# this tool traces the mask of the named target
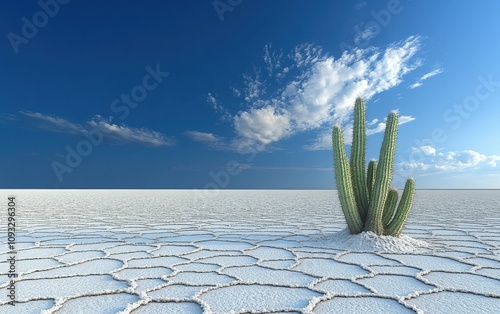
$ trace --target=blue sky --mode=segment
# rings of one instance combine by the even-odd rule
[[[500,126],[500,63],[498,58],[500,30],[500,2],[484,0],[479,6],[468,1],[441,2],[429,1],[250,1],[246,0],[194,1],[93,1],[43,0],[6,2],[0,5],[0,28],[4,34],[0,47],[0,123],[2,188],[174,188],[335,189],[331,143],[331,127],[341,123],[349,143],[354,99],[362,95],[367,101],[368,140],[367,159],[377,159],[385,125],[383,120],[391,110],[398,110],[400,116],[394,185],[401,188],[407,176],[416,177],[417,188],[500,188]]]

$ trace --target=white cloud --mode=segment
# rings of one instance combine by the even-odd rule
[[[374,128],[367,128],[367,135],[370,135],[382,132],[384,132],[386,127],[386,123],[387,117],[384,117],[384,122],[380,122],[377,124],[378,120],[379,119],[375,119],[370,123],[367,125],[370,126],[375,124],[378,125]],[[401,125],[412,121],[417,119],[411,116],[399,116],[398,119],[398,125]]]
[[[328,131],[324,131],[320,133],[319,137],[314,140],[312,144],[304,145],[303,148],[307,150],[319,150],[332,149],[332,131],[330,130]],[[346,133],[344,129],[344,143],[346,143]]]
[[[259,145],[266,145],[279,140],[287,136],[290,132],[290,120],[287,112],[285,111],[280,112],[276,107],[270,105],[262,108],[253,108],[234,117],[234,124],[235,130],[240,137],[250,141]]]
[[[419,172],[423,174],[449,172],[460,172],[466,170],[473,170],[483,168],[496,167],[500,159],[500,155],[492,155],[488,156],[472,150],[453,151],[443,152],[438,152],[434,147],[427,145],[419,147],[412,147],[412,155],[415,160],[406,161],[397,163],[396,167],[397,171],[404,173],[412,173]]]
[[[427,145],[423,145],[425,146],[417,147],[412,147],[412,152],[421,152],[425,154],[426,155],[435,156],[436,154],[436,150],[434,147]]]
[[[367,129],[366,133],[368,134],[366,135],[370,135],[378,133],[385,131],[386,125],[386,123],[384,122],[379,122],[376,127],[372,129]]]
[[[218,111],[222,111],[223,109],[223,108],[218,102],[216,98],[210,93],[208,93],[207,98],[207,102],[212,106],[214,110]]]
[[[249,75],[245,75],[243,76],[245,84],[244,93],[244,98],[246,102],[251,102],[258,101],[263,94],[265,93],[264,88],[264,83],[260,81],[259,76],[260,78],[261,73],[257,71],[253,74],[255,75],[255,80],[253,77]]]
[[[220,138],[211,133],[208,133],[196,131],[186,131],[185,134],[186,135],[190,137],[193,141],[202,142],[217,142],[221,140]]]
[[[116,143],[130,143],[130,142],[149,145],[150,146],[170,146],[175,144],[174,140],[169,138],[158,132],[142,128],[133,128],[122,125],[112,124],[111,118],[107,120],[98,115],[95,116],[84,124],[77,124],[53,115],[51,116],[36,112],[20,112],[24,115],[34,119],[38,122],[37,126],[43,129],[63,133],[67,133],[79,135],[92,130],[98,130],[102,132],[105,141]]]
[[[289,54],[289,58],[293,61],[293,64],[288,68],[287,72],[293,67],[303,68],[311,65],[326,58],[326,56],[323,56],[322,48],[318,46],[311,44],[301,44],[294,48],[293,53]]]
[[[426,80],[429,78],[430,78],[441,73],[442,73],[442,69],[440,68],[438,68],[424,75],[420,78],[421,81]]]
[[[260,148],[300,132],[322,128],[327,124],[337,123],[346,124],[352,111],[356,97],[362,95],[367,99],[400,83],[403,75],[414,69],[417,65],[411,62],[420,45],[420,37],[411,37],[404,41],[392,44],[384,50],[374,48],[360,49],[345,53],[338,59],[323,55],[320,48],[309,45],[298,47],[291,56],[294,64],[290,67],[299,72],[274,94],[264,98],[263,86],[258,76],[251,80],[246,76],[248,93],[254,96],[246,98],[250,108],[234,116],[234,127],[241,141]],[[318,143],[323,142],[326,137],[322,135],[317,143],[311,147],[322,147]],[[403,117],[402,122],[412,121],[412,117]],[[380,124],[374,132],[382,131],[384,126]]]
[[[488,158],[487,161],[488,165],[492,166],[490,167],[495,167],[497,166],[497,162],[500,162],[500,156],[498,155],[493,155],[486,157]]]
[[[421,86],[424,84],[422,82],[432,77],[442,73],[444,71],[440,68],[436,68],[436,69],[432,71],[427,73],[422,76],[414,83],[409,86],[413,89]]]
[[[354,42],[356,45],[360,45],[373,38],[377,36],[379,31],[377,28],[379,26],[373,25],[371,25],[367,27],[361,32],[356,34],[354,38]],[[361,28],[363,24],[359,25],[357,26]]]
[[[400,116],[399,119],[399,125],[401,125],[412,121],[416,119],[417,118],[415,118],[411,116]]]
[[[323,150],[332,148],[331,129],[325,129],[320,135],[312,144],[306,145],[303,147],[308,150]],[[385,131],[386,126],[386,122],[378,122],[378,119],[373,119],[371,122],[367,123],[367,129],[366,133],[368,136]],[[353,127],[352,123],[347,125],[343,128],[344,144],[351,145],[352,141],[352,137]],[[415,118],[410,116],[399,116],[398,126],[399,125],[415,120]],[[370,128],[368,127],[375,125],[376,123],[376,127]],[[384,117],[384,121],[388,120]]]
[[[132,142],[154,146],[170,146],[175,144],[174,140],[167,138],[161,133],[143,128],[133,128],[122,125],[113,124],[99,116],[95,116],[93,119],[87,122],[87,129],[100,129],[106,140],[118,143],[125,143]]]
[[[70,133],[77,134],[84,132],[86,130],[83,126],[69,122],[69,121],[54,115],[47,115],[40,113],[36,112],[24,111],[20,111],[20,113],[31,118],[38,120],[38,127],[48,130],[53,131],[66,132]]]
[[[371,126],[375,124],[379,121],[376,117],[375,119],[374,119],[366,124],[368,125],[366,126]]]
[[[344,52],[338,59],[323,53],[322,48],[311,44],[304,44],[296,47],[288,55],[273,52],[271,46],[264,47],[264,70],[255,67],[252,75],[244,75],[243,88],[231,88],[243,97],[246,108],[230,116],[236,137],[227,142],[230,150],[248,149],[260,151],[266,149],[281,140],[302,132],[318,131],[319,137],[311,144],[303,147],[307,149],[331,149],[331,125],[338,123],[343,125],[346,138],[346,143],[350,142],[349,128],[355,99],[360,96],[368,100],[375,95],[392,88],[401,83],[404,75],[418,67],[422,62],[414,57],[419,52],[421,37],[412,36],[403,41],[394,43],[383,49],[371,47]],[[383,131],[386,125],[377,119],[371,122],[370,134]],[[413,117],[401,116],[400,124],[412,121]]]
[[[183,133],[194,141],[203,143],[207,145],[211,148],[217,150],[233,150],[224,138],[217,136],[212,133],[190,130]]]
[[[281,61],[283,57],[283,53],[281,51],[279,52],[274,51],[271,44],[269,44],[264,46],[264,54],[263,58],[265,63],[266,69],[268,71],[269,77],[273,75],[274,71],[281,68]],[[280,77],[279,72],[276,76]]]

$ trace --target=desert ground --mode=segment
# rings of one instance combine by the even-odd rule
[[[16,196],[16,235],[15,252],[7,247],[6,220],[2,219],[0,258],[0,313],[334,313],[498,313],[500,304],[500,190],[417,190],[413,210],[401,237],[378,237],[370,233],[352,235],[347,232],[336,191],[235,190],[213,191],[173,190],[3,190],[0,194],[7,205],[7,196]],[[15,261],[15,306],[9,305],[9,259],[14,253]]]

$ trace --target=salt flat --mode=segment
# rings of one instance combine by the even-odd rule
[[[376,237],[370,234],[351,236],[345,230],[346,226],[335,191],[279,191],[233,190],[205,193],[185,190],[2,190],[0,200],[14,194],[17,201],[17,255],[16,307],[7,305],[7,260],[10,255],[6,244],[5,221],[3,217],[0,253],[0,313],[321,313],[499,313],[500,306],[500,191],[416,191],[414,208],[400,240]]]

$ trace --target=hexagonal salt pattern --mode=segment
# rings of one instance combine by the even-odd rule
[[[328,300],[319,302],[313,309],[313,313],[341,313],[349,314],[368,313],[372,314],[403,313],[411,314],[415,313],[412,309],[405,306],[392,299],[389,299],[381,297],[338,297]]]
[[[191,191],[74,191],[15,191],[18,198],[23,197],[23,228],[18,232],[16,290],[18,303],[15,308],[7,304],[8,278],[5,271],[9,255],[4,234],[0,234],[0,270],[0,313],[7,313],[159,313],[335,313],[340,311],[344,313],[496,313],[500,303],[500,220],[497,218],[499,191],[454,192],[417,191],[415,207],[403,232],[406,236],[403,249],[399,250],[395,238],[381,246],[357,242],[354,250],[337,241],[357,241],[347,234],[335,191],[221,191],[219,196],[201,200]],[[481,199],[481,216],[467,209],[473,197]],[[67,198],[80,209],[78,215],[62,206]],[[426,246],[410,246],[416,243],[409,236],[425,242]],[[444,198],[449,200],[448,208],[439,203]],[[49,208],[51,216],[43,215]]]
[[[232,313],[245,311],[248,312],[254,311],[255,312],[295,310],[304,309],[312,298],[322,295],[306,288],[298,288],[263,285],[234,285],[217,288],[201,294],[200,299],[208,305],[209,309],[216,313]]]

